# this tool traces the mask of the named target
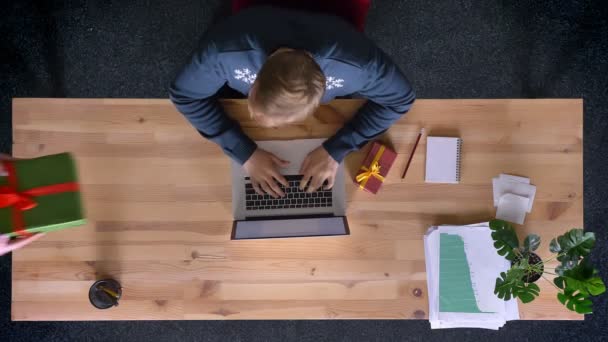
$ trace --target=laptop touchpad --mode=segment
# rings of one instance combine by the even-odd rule
[[[232,240],[246,239],[273,238],[321,236],[349,235],[349,232],[345,217],[324,217],[320,218],[311,218],[259,220],[235,221]]]

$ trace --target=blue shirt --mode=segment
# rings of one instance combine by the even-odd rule
[[[372,42],[348,23],[336,16],[299,11],[263,6],[251,8],[229,18],[209,31],[202,40],[199,48],[180,72],[170,87],[170,98],[177,108],[203,136],[219,144],[226,154],[243,164],[257,148],[255,142],[245,135],[239,124],[229,117],[218,103],[216,94],[225,84],[247,96],[258,72],[270,54],[282,47],[306,50],[311,53],[326,77],[326,89],[321,103],[326,103],[339,96],[357,94],[370,100],[334,135],[322,144],[335,161],[341,162],[348,153],[361,147],[370,140],[381,134],[410,109],[415,99],[415,95],[407,79],[394,63]]]

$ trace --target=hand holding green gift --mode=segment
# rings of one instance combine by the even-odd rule
[[[44,236],[44,233],[39,233],[32,236],[23,238],[19,238],[11,240],[10,236],[4,235],[0,235],[0,256],[8,253],[23,247]]]

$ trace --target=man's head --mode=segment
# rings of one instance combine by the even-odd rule
[[[280,49],[269,57],[259,72],[250,92],[248,101],[250,113],[255,120],[268,127],[275,127],[302,120],[314,112],[318,106],[325,90],[325,77],[322,71],[310,54],[302,50]]]

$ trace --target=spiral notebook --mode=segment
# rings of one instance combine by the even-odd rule
[[[461,149],[462,139],[451,137],[431,137],[427,137],[426,164],[426,174],[425,181],[428,183],[451,183],[455,184],[460,182],[460,171]]]

